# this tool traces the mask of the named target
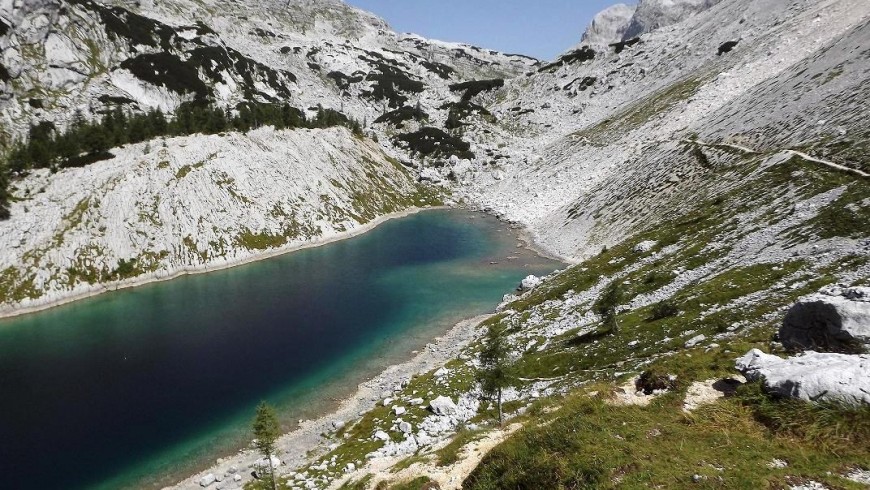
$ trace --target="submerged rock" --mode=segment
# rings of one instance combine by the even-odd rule
[[[870,355],[850,355],[834,353],[820,353],[811,351],[795,357],[785,359],[754,349],[736,361],[736,368],[740,371],[751,381],[763,381],[765,391],[785,397],[797,398],[809,401],[834,401],[852,405],[870,404]]]
[[[870,343],[870,287],[844,288],[834,287],[824,289],[818,293],[807,296],[797,301],[786,314],[783,324],[779,331],[780,340],[786,348],[796,350],[811,349],[821,351],[853,352],[866,350]]]

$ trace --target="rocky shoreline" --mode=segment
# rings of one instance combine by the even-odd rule
[[[361,235],[390,220],[406,217],[427,210],[443,209],[448,206],[434,206],[425,208],[415,207],[381,216],[369,222],[349,230],[302,243],[295,243],[251,255],[247,257],[199,266],[182,267],[172,271],[163,271],[147,274],[130,279],[111,283],[95,284],[85,291],[70,291],[48,299],[34,301],[32,306],[19,304],[9,307],[0,307],[0,319],[15,317],[42,311],[81,300],[94,297],[107,292],[123,290],[174,279],[188,275],[202,274],[236,267],[268,259],[306,249],[314,248]]]
[[[460,321],[445,334],[436,338],[419,351],[408,361],[390,366],[373,378],[359,385],[355,393],[340,402],[338,408],[314,420],[302,421],[298,428],[282,436],[277,442],[283,469],[300,467],[315,455],[328,449],[321,434],[328,434],[372,408],[395,388],[415,375],[438,367],[459,354],[464,347],[477,338],[480,333],[477,326],[492,315],[487,314]],[[244,483],[253,479],[250,474],[254,463],[262,457],[254,450],[244,449],[232,456],[218,459],[215,465],[164,489],[181,490],[201,488],[200,481],[209,480],[209,475],[220,481],[231,483],[221,488],[241,488]]]

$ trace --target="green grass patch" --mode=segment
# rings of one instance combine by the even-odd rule
[[[464,489],[528,488],[568,489],[577,488],[780,488],[791,475],[816,480],[837,488],[861,488],[837,476],[845,468],[862,466],[870,459],[870,448],[860,441],[867,441],[867,412],[809,408],[784,409],[780,405],[769,409],[785,419],[799,412],[801,426],[817,427],[812,438],[786,428],[781,430],[759,421],[756,413],[760,404],[778,404],[772,400],[760,402],[745,398],[725,399],[686,415],[681,411],[682,393],[673,392],[660,397],[647,407],[610,405],[600,398],[578,395],[570,397],[562,409],[541,419],[538,425],[523,429],[493,450],[463,484]],[[775,469],[767,466],[773,458],[788,461],[789,468]]]

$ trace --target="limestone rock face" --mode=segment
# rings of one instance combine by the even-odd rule
[[[825,351],[840,351],[865,350],[870,343],[870,288],[865,287],[847,288],[834,287],[824,289],[818,293],[801,298],[789,310],[779,331],[780,339],[787,348],[799,350],[809,349]]]
[[[618,42],[622,40],[636,10],[636,6],[631,6],[621,3],[612,6],[598,13],[587,28],[582,37],[582,43],[597,46]]]
[[[656,29],[677,23],[697,13],[707,9],[718,3],[722,0],[640,0],[634,14],[622,36],[623,40],[627,40]]]
[[[851,355],[832,353],[807,352],[798,356],[785,359],[754,349],[736,361],[736,368],[740,371],[751,381],[763,380],[765,390],[784,397],[798,398],[808,401],[836,401],[852,405],[870,404],[870,355]]]

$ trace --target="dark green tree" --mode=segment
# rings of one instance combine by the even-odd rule
[[[623,299],[623,291],[619,282],[613,280],[604,290],[594,305],[595,312],[601,316],[603,324],[609,327],[611,333],[615,334],[619,332],[619,325],[617,319],[617,310]]]
[[[74,134],[66,133],[55,138],[55,151],[58,157],[62,162],[78,156],[81,151],[81,148],[79,140]]]
[[[514,367],[511,359],[506,330],[503,326],[497,324],[489,327],[487,334],[484,340],[484,344],[479,356],[481,367],[477,376],[484,394],[496,400],[499,424],[503,424],[503,413],[502,404],[503,390],[515,384],[516,380],[514,373]]]
[[[253,432],[256,439],[255,445],[268,461],[270,470],[269,476],[273,490],[277,490],[277,483],[275,477],[275,471],[272,461],[272,456],[275,452],[276,448],[276,442],[280,434],[280,428],[274,408],[266,402],[261,402],[256,410],[256,414],[253,424]]]
[[[104,127],[98,124],[99,125],[86,125],[82,131],[82,146],[89,154],[94,155],[105,153],[111,146]]]

